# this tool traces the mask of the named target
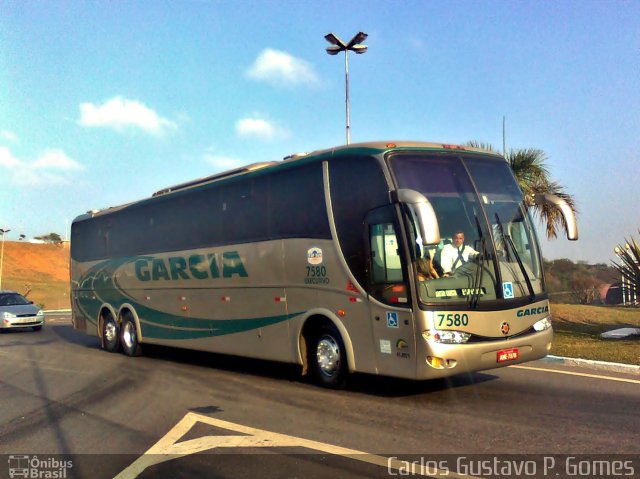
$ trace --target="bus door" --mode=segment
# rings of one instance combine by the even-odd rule
[[[416,352],[413,314],[411,307],[407,277],[401,252],[395,211],[393,206],[386,206],[369,212],[365,221],[365,231],[368,257],[367,266],[369,303],[371,308],[371,321],[378,374],[406,377],[413,377],[415,370],[415,356]]]

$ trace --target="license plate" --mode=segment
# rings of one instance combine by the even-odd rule
[[[501,362],[510,361],[518,359],[519,355],[519,351],[517,348],[513,348],[511,349],[510,349],[498,351],[497,356],[497,362]]]
[[[15,324],[21,324],[35,322],[36,318],[34,317],[25,317],[23,318],[18,318],[12,321],[14,325]]]

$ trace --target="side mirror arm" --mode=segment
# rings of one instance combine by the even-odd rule
[[[440,237],[438,221],[434,210],[428,199],[422,194],[414,190],[406,189],[400,189],[392,193],[392,199],[400,203],[408,205],[414,213],[417,220],[420,235],[424,246],[429,245],[434,245],[440,243]]]

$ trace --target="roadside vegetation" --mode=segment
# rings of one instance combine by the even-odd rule
[[[599,338],[601,333],[621,328],[640,328],[640,308],[634,307],[600,306],[573,304],[552,304],[551,310],[555,335],[551,354],[559,356],[615,362],[629,364],[640,365],[640,336],[627,340],[607,340]]]
[[[14,242],[6,241],[4,251],[2,281],[2,289],[17,291],[44,309],[66,309],[70,308],[69,292],[70,288],[69,277],[69,249],[61,244],[35,244],[23,242]]]

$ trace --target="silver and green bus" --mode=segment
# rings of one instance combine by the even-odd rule
[[[553,334],[540,250],[526,201],[505,159],[497,154],[473,148],[431,143],[369,143],[349,145],[252,165],[163,189],[143,200],[81,215],[73,221],[71,236],[71,285],[74,328],[98,337],[103,349],[135,357],[146,343],[298,364],[324,386],[341,387],[350,373],[356,372],[421,380],[515,364],[544,357],[550,350]],[[555,204],[563,212],[570,240],[578,238],[572,211],[558,197],[539,195],[534,201]],[[445,258],[464,236],[467,252],[445,269]]]

